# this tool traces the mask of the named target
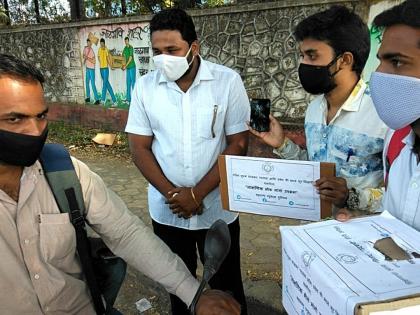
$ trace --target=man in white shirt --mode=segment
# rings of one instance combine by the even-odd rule
[[[251,129],[252,133],[274,148],[274,153],[285,159],[296,159],[326,162],[332,162],[336,164],[337,177],[322,177],[315,183],[322,199],[331,201],[338,208],[356,209],[373,212],[379,208],[382,194],[382,160],[383,140],[387,129],[376,113],[367,87],[361,78],[361,73],[369,56],[370,41],[368,28],[359,16],[342,6],[334,6],[329,9],[310,16],[298,24],[295,31],[295,36],[299,43],[301,62],[299,66],[299,78],[304,89],[311,94],[320,94],[308,106],[305,119],[306,150],[302,149],[285,136],[281,125],[274,117],[270,117],[270,132],[258,132]]]
[[[203,256],[203,246],[206,232],[213,222],[220,218],[228,223],[232,241],[231,249],[220,269],[210,282],[211,287],[231,292],[241,305],[241,314],[247,314],[240,269],[239,220],[238,215],[222,209],[218,186],[220,181],[217,164],[218,154],[246,155],[248,141],[248,133],[246,123],[249,119],[249,101],[240,76],[234,71],[226,67],[203,60],[199,55],[199,45],[193,21],[183,10],[172,9],[163,11],[155,15],[150,23],[151,41],[154,54],[153,60],[157,70],[143,76],[136,83],[133,93],[126,130],[129,134],[130,147],[135,164],[150,183],[148,195],[149,209],[155,233],[177,254],[183,259],[191,272],[195,274],[197,266],[197,247],[201,260]],[[171,295],[172,311],[174,315],[189,314],[186,305],[176,297]]]
[[[401,140],[403,148],[389,167],[387,190],[384,195],[382,208],[416,229],[420,231],[420,91],[420,0],[408,0],[382,13],[375,18],[373,24],[377,27],[384,29],[381,45],[377,55],[380,61],[377,72],[373,73],[370,81],[373,101],[380,117],[391,129],[398,130],[407,126],[411,126],[411,132]],[[387,135],[387,145],[384,151],[384,159],[393,144],[389,142],[393,136],[394,130]]]
[[[0,54],[0,248],[1,255],[0,264],[0,314],[73,314],[84,315],[96,314],[76,250],[76,233],[68,213],[61,213],[38,159],[47,137],[48,130],[47,119],[48,107],[44,100],[43,86],[44,78],[35,67],[13,56]],[[178,295],[185,303],[190,304],[199,286],[198,282],[191,274],[181,259],[177,256],[137,217],[132,214],[118,196],[107,188],[101,178],[90,170],[85,164],[73,158],[73,164],[80,182],[86,209],[85,213],[86,221],[97,232],[112,251],[138,270],[164,286],[168,291]],[[197,314],[208,315],[239,315],[241,306],[227,293],[215,290],[204,291],[197,305]]]

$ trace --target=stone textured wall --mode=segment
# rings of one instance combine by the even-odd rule
[[[253,6],[246,11],[206,16],[198,16],[194,18],[201,43],[201,52],[205,59],[231,67],[241,74],[250,97],[267,98],[271,99],[273,113],[283,121],[303,121],[306,108],[311,97],[301,88],[297,72],[299,57],[297,44],[292,35],[295,26],[306,17],[329,7],[335,1],[327,1],[310,5],[298,5],[311,2],[312,1],[293,1],[294,5],[288,6],[280,1],[275,5],[259,4]],[[364,15],[365,7],[361,1],[336,2],[356,9],[360,14]],[[253,11],[257,6],[259,11]]]
[[[41,69],[46,79],[45,90],[45,95],[48,100],[54,102],[64,102],[79,103],[83,102],[84,97],[82,71],[82,65],[80,57],[80,47],[76,28],[58,28],[56,27],[40,29],[27,27],[30,30],[18,31],[4,31],[0,32],[0,52],[13,54],[31,62]]]
[[[367,20],[368,6],[367,1],[345,0],[279,0],[233,6],[217,9],[191,11],[201,43],[202,56],[211,61],[231,67],[241,74],[250,97],[263,97],[272,99],[272,109],[277,117],[283,121],[302,122],[309,98],[300,86],[297,73],[298,58],[297,45],[292,35],[293,29],[300,20],[333,4],[343,4],[353,8]],[[45,87],[47,100],[54,102],[70,102],[83,103],[84,96],[82,67],[78,34],[80,28],[93,25],[144,22],[150,21],[151,16],[142,16],[57,25],[35,26],[11,30],[0,30],[0,51],[13,53],[34,63],[44,72],[47,80]]]

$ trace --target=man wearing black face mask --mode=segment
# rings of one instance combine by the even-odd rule
[[[374,108],[366,85],[361,78],[361,73],[369,56],[370,41],[368,28],[360,17],[341,6],[334,6],[327,10],[310,16],[298,24],[295,31],[295,36],[299,42],[301,61],[299,68],[299,78],[304,89],[310,94],[321,94],[312,101],[307,110],[305,120],[305,130],[307,150],[303,150],[285,136],[281,125],[274,117],[270,117],[270,132],[260,132],[251,129],[251,132],[273,147],[276,154],[285,159],[307,159],[313,161],[336,163],[337,177],[323,177],[316,181],[315,185],[322,199],[332,201],[336,208],[374,212],[379,208],[382,194],[382,164],[381,155],[386,127],[379,118]]]
[[[13,56],[0,54],[0,258],[0,308],[2,314],[96,314],[82,271],[80,261],[76,251],[76,233],[67,213],[61,213],[49,186],[38,158],[46,140],[47,130],[46,116],[48,108],[44,101],[43,88],[44,77],[35,67]],[[138,270],[161,284],[189,305],[200,285],[181,260],[135,216],[131,214],[120,198],[107,189],[103,181],[84,164],[76,159],[71,159],[81,185],[86,210],[84,214],[88,223],[102,238],[111,250]],[[239,315],[240,306],[229,294],[215,290],[208,290],[202,295],[197,305],[197,315]]]

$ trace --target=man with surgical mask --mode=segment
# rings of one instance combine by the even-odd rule
[[[337,209],[345,209],[375,212],[379,207],[382,194],[382,160],[383,140],[387,129],[376,113],[367,86],[361,78],[361,74],[369,55],[370,45],[369,29],[359,16],[342,6],[334,6],[329,9],[310,16],[299,23],[295,30],[295,36],[299,43],[301,61],[298,71],[301,84],[308,93],[318,95],[308,106],[305,119],[306,150],[302,149],[285,136],[282,126],[274,117],[270,116],[270,130],[266,132],[258,132],[250,128],[252,133],[274,148],[274,153],[285,159],[296,159],[336,163],[337,177],[322,177],[315,182],[315,186],[323,200],[331,201]]]
[[[397,130],[407,126],[412,127],[409,133],[402,141],[403,147],[389,169],[387,189],[383,198],[382,208],[416,229],[420,231],[420,97],[420,0],[408,0],[382,13],[375,18],[373,24],[384,30],[382,41],[377,55],[380,61],[377,71],[373,73],[370,81],[372,97],[378,114],[390,128]],[[387,133],[386,142],[388,146],[394,131]],[[389,149],[387,145],[384,151],[384,157]]]
[[[11,55],[0,54],[0,269],[0,314],[96,314],[76,250],[76,234],[68,213],[61,213],[56,202],[38,159],[46,140],[48,127],[47,118],[48,107],[45,102],[43,89],[44,77],[36,67]],[[86,221],[102,238],[111,250],[145,275],[160,283],[169,291],[177,295],[186,303],[191,303],[199,285],[180,258],[175,255],[140,219],[132,214],[118,196],[107,188],[101,178],[79,160],[71,158],[80,182],[86,209]],[[227,293],[215,290],[204,291],[197,304],[197,315],[240,315],[240,305]]]
[[[158,12],[150,22],[151,42],[154,55],[153,60],[156,70],[140,78],[136,83],[133,93],[126,130],[129,134],[130,146],[134,162],[141,172],[149,182],[148,201],[154,232],[177,254],[182,258],[194,275],[197,267],[197,249],[203,261],[203,246],[207,230],[216,220],[221,219],[228,223],[232,241],[231,249],[220,269],[209,283],[211,287],[231,292],[241,305],[241,314],[247,313],[240,268],[239,219],[237,214],[223,210],[218,187],[220,180],[217,165],[218,154],[245,155],[247,151],[248,135],[246,123],[249,119],[250,109],[248,98],[239,74],[229,68],[206,61],[200,57],[197,36],[192,18],[179,8]],[[187,306],[175,296],[171,296],[172,314],[177,315],[188,314]]]

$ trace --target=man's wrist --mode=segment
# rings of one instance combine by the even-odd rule
[[[290,140],[289,138],[285,137],[281,145],[280,146],[273,149],[273,153],[275,153],[275,154],[280,156],[280,157],[282,156],[282,152],[286,147],[289,144]]]
[[[348,196],[345,204],[346,208],[350,211],[358,210],[359,209],[360,199],[359,194],[356,189],[352,187],[353,188],[350,188],[348,192]]]

